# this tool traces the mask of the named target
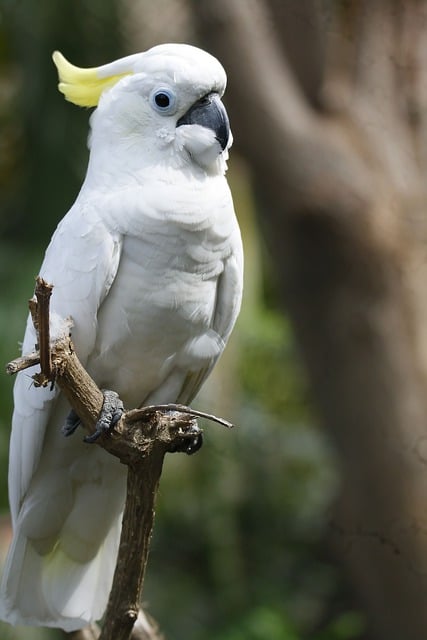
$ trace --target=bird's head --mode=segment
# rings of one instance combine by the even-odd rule
[[[81,69],[71,64],[58,51],[52,55],[59,74],[59,89],[69,101],[81,106],[97,107],[92,117],[92,149],[102,148],[108,153],[120,153],[121,149],[131,150],[138,162],[162,162],[165,158],[176,163],[193,163],[205,170],[218,170],[223,171],[232,139],[226,110],[221,100],[226,84],[226,74],[218,60],[204,51],[193,46],[181,44],[162,44],[144,52],[128,56],[97,68]]]

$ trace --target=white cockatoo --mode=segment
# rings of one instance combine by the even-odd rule
[[[241,301],[243,264],[241,239],[225,174],[231,136],[226,112],[221,100],[227,79],[222,66],[212,55],[190,45],[164,44],[97,68],[81,69],[70,64],[58,51],[53,55],[60,77],[59,89],[69,101],[82,106],[98,106],[91,116],[90,155],[86,177],[75,203],[59,225],[46,252],[40,275],[54,286],[51,308],[53,320],[71,316],[74,322],[72,335],[79,357],[100,387],[117,391],[126,408],[155,403],[190,402],[220,356],[238,315]],[[18,374],[14,390],[15,405],[10,448],[9,488],[13,535],[0,589],[0,616],[9,623],[58,627],[70,632],[103,616],[115,566],[126,485],[126,468],[100,447],[83,442],[77,434],[66,439],[61,429],[70,410],[59,390],[35,389],[30,379],[31,370]],[[36,339],[32,323],[28,322],[22,352],[32,352]]]

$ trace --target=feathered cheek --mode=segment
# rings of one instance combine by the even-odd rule
[[[164,127],[165,128],[160,128],[157,132],[157,137],[162,144],[166,146],[170,144],[174,141],[175,137],[174,133]]]
[[[194,124],[180,126],[176,130],[176,142],[177,148],[181,151],[186,151],[194,162],[203,167],[209,167],[215,162],[222,152],[221,146],[217,139],[214,131],[206,127]]]

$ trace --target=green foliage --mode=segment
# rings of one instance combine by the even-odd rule
[[[220,640],[267,640],[298,640],[298,636],[292,623],[285,617],[283,613],[272,609],[267,606],[261,606],[248,613],[247,617],[241,620],[238,625],[234,625],[228,630],[224,632],[219,636]]]
[[[277,312],[258,307],[243,324],[244,344],[239,365],[239,375],[248,397],[255,397],[258,403],[273,414],[279,417],[285,415],[287,419],[306,420],[310,419],[310,406],[308,401],[306,383],[296,351],[289,323],[285,317]]]
[[[42,242],[50,236],[57,222],[72,204],[85,173],[87,157],[86,143],[88,112],[81,109],[71,108],[57,93],[57,74],[51,59],[52,52],[58,48],[81,66],[91,65],[113,59],[121,54],[121,35],[118,29],[117,2],[113,0],[79,0],[72,2],[53,2],[49,0],[10,2],[3,1],[0,10],[0,49],[4,55],[0,69],[0,84],[5,86],[6,106],[3,112],[0,107],[0,124],[4,124],[2,131],[3,145],[7,145],[7,153],[0,162],[0,181],[3,185],[0,201],[2,212],[0,231],[9,238],[16,238],[20,241]]]
[[[25,626],[12,627],[4,623],[0,622],[0,636],[2,640],[64,640],[64,634],[57,630],[51,629],[35,628],[23,627]]]
[[[343,613],[329,623],[326,628],[312,637],[312,640],[350,640],[359,638],[364,633],[366,626],[366,621],[364,617],[360,612],[352,611],[348,611]]]

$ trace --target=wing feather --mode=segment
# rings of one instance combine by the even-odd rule
[[[223,271],[218,279],[216,301],[212,322],[212,328],[219,336],[225,346],[233,328],[240,310],[242,296],[243,254],[240,233],[237,227],[232,242],[233,250],[225,262]],[[208,365],[196,371],[188,372],[176,402],[187,404],[193,399],[212,370],[221,353],[216,358],[212,358]]]
[[[77,353],[84,365],[96,340],[97,312],[109,290],[117,272],[121,249],[121,237],[107,229],[93,208],[78,205],[78,201],[59,225],[46,252],[40,273],[43,278],[54,285],[51,307],[52,312],[62,318],[72,317],[74,325],[72,334]],[[31,379],[32,369],[18,374],[14,389],[15,408],[12,421],[9,472],[9,493],[12,521],[16,521],[19,508],[39,461],[46,428],[59,390],[35,389]],[[29,318],[23,344],[23,354],[33,350],[36,340],[35,331]]]

